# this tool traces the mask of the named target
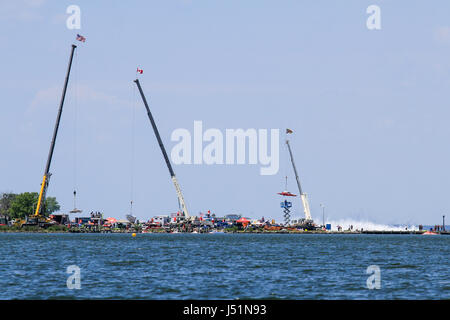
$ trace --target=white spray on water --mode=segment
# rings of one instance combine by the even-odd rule
[[[419,229],[414,225],[396,225],[380,224],[368,221],[369,220],[363,221],[359,221],[351,219],[343,219],[335,221],[326,221],[326,224],[331,224],[331,231],[337,231],[339,226],[341,226],[343,231],[348,230],[353,226],[353,231],[359,230],[378,231],[406,231],[404,230],[412,231],[416,231]]]

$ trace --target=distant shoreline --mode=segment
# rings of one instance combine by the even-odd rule
[[[391,235],[395,234],[400,235],[421,235],[427,231],[379,231],[375,230],[371,231],[367,230],[368,231],[243,231],[221,232],[218,234],[312,234],[335,235],[337,234],[342,235],[370,234],[387,235]],[[196,233],[186,232],[171,233],[169,232],[144,232],[146,233],[130,231],[124,232],[76,232],[57,230],[49,230],[45,229],[33,231],[27,230],[22,231],[17,229],[13,230],[1,229],[0,233],[9,233],[32,234],[69,234],[67,233],[76,234],[130,234],[134,233],[141,234],[196,234]],[[436,232],[441,235],[450,235],[450,231]],[[197,233],[198,234],[212,234],[210,233]]]

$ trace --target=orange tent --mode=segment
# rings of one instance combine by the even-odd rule
[[[238,223],[242,223],[244,225],[248,224],[249,222],[250,224],[250,220],[247,219],[243,217],[236,221]]]
[[[117,219],[110,217],[106,219],[108,222],[112,224],[117,222]]]

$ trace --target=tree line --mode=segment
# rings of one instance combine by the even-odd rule
[[[6,217],[10,220],[15,219],[23,219],[27,216],[30,216],[34,214],[37,205],[39,194],[35,192],[25,192],[20,194],[10,193],[1,193],[0,198],[0,216]],[[47,216],[60,210],[60,206],[57,201],[55,197],[47,197],[45,201],[45,211],[42,213]]]

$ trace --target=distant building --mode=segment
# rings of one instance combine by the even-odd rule
[[[224,219],[227,221],[234,222],[240,219],[243,216],[236,214],[227,214],[229,215],[225,215]]]
[[[88,224],[91,219],[91,217],[76,217],[74,222],[77,224],[81,225]]]
[[[170,223],[170,219],[171,220],[169,215],[160,215],[152,218],[153,221],[151,222],[154,223],[161,225],[159,226],[164,226]]]
[[[9,216],[4,215],[0,215],[0,225],[8,225],[9,220],[8,217]]]
[[[63,224],[62,225],[66,224],[70,222],[69,215],[67,214],[53,214],[49,216],[52,220],[59,224]]]

